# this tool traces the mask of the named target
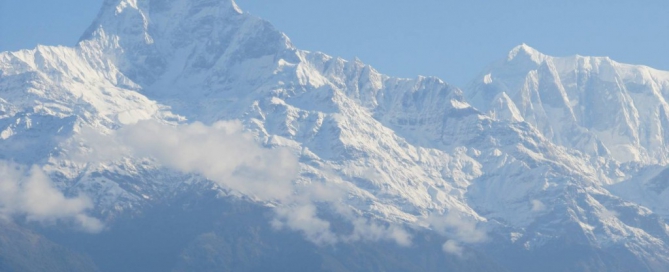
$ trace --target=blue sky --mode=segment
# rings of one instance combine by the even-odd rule
[[[478,74],[487,64],[504,57],[511,48],[523,42],[549,55],[562,56],[574,54],[608,56],[621,62],[646,65],[669,71],[669,1],[665,0],[562,0],[558,1],[518,0],[493,1],[485,0],[424,0],[402,1],[374,0],[236,0],[242,9],[266,19],[288,35],[299,48],[324,52],[349,59],[357,57],[386,74],[404,77],[420,75],[438,76],[450,83],[462,86]],[[102,0],[0,0],[0,51],[14,50],[33,47],[37,44],[53,45],[57,44],[72,45],[96,15]]]

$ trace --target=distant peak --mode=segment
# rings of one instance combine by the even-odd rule
[[[82,37],[82,40],[91,38],[94,32],[102,28],[105,33],[114,35],[125,34],[134,34],[147,35],[149,24],[161,24],[159,25],[171,24],[175,25],[184,20],[202,19],[212,15],[221,18],[238,15],[243,13],[234,0],[105,0],[99,13],[97,18]]]
[[[545,60],[546,56],[537,50],[524,43],[515,47],[509,52],[508,56],[507,61],[511,61],[519,57],[523,57],[531,59],[534,62],[538,64]]]
[[[513,53],[514,51],[517,52],[522,51],[530,53],[534,52],[538,52],[538,51],[525,43],[523,43],[513,48],[512,51]]]
[[[174,5],[178,3],[191,3],[192,5],[219,6],[225,6],[230,8],[234,10],[239,13],[242,13],[242,11],[238,6],[234,0],[105,0],[103,5],[103,9],[107,9],[111,7],[117,8],[122,7],[129,6],[138,9],[142,7],[147,7],[154,6],[160,8],[166,6]]]

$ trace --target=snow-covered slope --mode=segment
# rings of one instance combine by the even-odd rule
[[[666,130],[669,118],[667,99],[669,92],[669,72],[659,71],[645,66],[621,64],[606,57],[588,57],[576,56],[559,58],[547,56],[524,44],[513,49],[506,59],[492,65],[468,87],[468,96],[476,107],[495,116],[499,119],[529,122],[555,143],[580,150],[592,156],[612,157],[620,162],[667,163],[667,146],[669,134]]]
[[[632,259],[644,269],[656,269],[669,263],[669,237],[665,220],[632,198],[613,195],[605,187],[633,175],[618,162],[663,163],[665,103],[658,99],[667,88],[666,73],[643,67],[632,67],[597,58],[549,58],[524,45],[513,50],[507,60],[495,66],[465,92],[436,78],[401,79],[383,75],[367,64],[296,49],[287,37],[267,22],[241,11],[232,0],[106,0],[98,17],[75,48],[39,47],[33,50],[0,53],[0,133],[3,159],[43,166],[54,178],[58,187],[69,194],[83,193],[95,200],[97,213],[111,220],[116,213],[137,212],[169,195],[211,189],[200,176],[171,170],[146,157],[128,157],[119,160],[85,163],[72,159],[74,143],[90,130],[106,134],[146,119],[168,124],[237,120],[266,148],[287,148],[298,158],[300,171],[295,184],[320,183],[345,189],[345,196],[335,201],[352,210],[344,213],[340,205],[322,209],[359,223],[359,218],[373,218],[381,223],[437,232],[445,236],[445,251],[460,254],[462,245],[486,252],[497,252],[497,248],[516,248],[521,256],[530,256],[557,243],[566,247],[573,244]],[[229,194],[231,188],[214,188]]]

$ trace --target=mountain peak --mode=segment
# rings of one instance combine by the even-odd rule
[[[538,64],[544,61],[547,56],[542,53],[526,44],[522,42],[522,44],[515,47],[509,52],[508,56],[507,61],[511,61],[520,57],[524,58],[528,58],[532,61]]]
[[[178,5],[183,6],[189,3],[194,6],[209,6],[207,7],[215,6],[226,7],[242,14],[242,10],[236,4],[235,0],[105,0],[103,6],[103,11],[111,7],[115,8],[119,11],[126,7],[129,7],[137,9],[156,8],[160,9],[166,6],[171,6]]]
[[[210,68],[220,59],[225,56],[233,64],[236,58],[254,58],[279,52],[291,48],[290,40],[266,21],[242,12],[233,0],[106,0],[96,20],[82,37],[79,46],[88,51],[102,51],[115,62],[116,66],[135,83],[147,85],[155,82],[170,66],[175,61],[186,61],[176,57],[180,54],[198,59],[192,65]]]
[[[34,171],[7,171],[0,183],[15,188],[16,197],[4,197],[0,189],[0,216],[58,224],[63,219],[91,226],[86,209],[105,218],[109,230],[138,225],[139,232],[154,235],[156,227],[184,221],[183,230],[193,235],[170,232],[127,243],[110,244],[123,252],[134,245],[175,235],[186,238],[159,260],[184,255],[198,267],[181,266],[182,260],[170,262],[187,271],[206,266],[219,271],[228,263],[282,259],[287,254],[269,255],[281,246],[263,241],[290,242],[288,252],[312,252],[345,270],[344,259],[358,262],[379,252],[371,241],[380,241],[378,247],[389,248],[388,240],[416,249],[400,270],[426,270],[412,260],[440,269],[450,269],[420,256],[434,256],[439,260],[484,260],[488,253],[511,271],[529,269],[649,271],[654,263],[661,272],[669,266],[669,235],[666,175],[654,176],[669,165],[669,75],[584,57],[548,57],[524,43],[514,48],[505,59],[490,66],[466,93],[433,77],[406,79],[382,75],[358,59],[351,62],[294,48],[286,36],[268,22],[240,11],[233,0],[107,0],[88,35],[77,48],[45,47],[14,53],[0,53],[0,175],[3,160],[37,165]],[[69,210],[26,207],[34,195],[44,195],[44,190]],[[238,248],[258,251],[257,258],[228,257],[227,250]],[[283,230],[301,231],[303,236],[322,248],[298,246],[296,237]],[[566,262],[552,262],[563,253],[578,250],[582,256],[567,255]],[[623,268],[615,258],[640,262]],[[124,220],[138,214],[151,214],[140,221]],[[460,269],[491,271],[490,267],[478,269],[456,263]],[[233,230],[250,228],[249,239]],[[385,254],[392,257],[407,253],[405,248]],[[329,248],[342,248],[331,255],[318,255]],[[200,261],[210,255],[224,256],[208,263]],[[78,193],[91,199],[72,206],[70,200],[79,203]],[[614,192],[611,184],[631,180]],[[210,238],[189,232],[196,226]],[[173,269],[148,267],[144,270],[161,271]],[[444,250],[457,256],[444,258]],[[545,263],[564,266],[542,268]],[[163,217],[171,220],[148,224]],[[99,267],[104,270],[129,270]]]
[[[238,7],[234,0],[105,0],[96,19],[80,40],[85,40],[102,35],[106,36],[111,35],[127,37],[132,36],[137,36],[151,44],[151,32],[159,32],[165,28],[177,28],[186,20],[207,20],[224,18],[242,14],[242,10]]]

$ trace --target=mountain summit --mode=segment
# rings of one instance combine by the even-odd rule
[[[606,57],[585,57],[579,56],[555,58],[543,55],[525,45],[521,45],[510,52],[507,60],[487,68],[482,77],[473,81],[467,91],[469,98],[479,109],[501,116],[508,116],[515,120],[527,121],[540,130],[543,134],[556,143],[582,151],[594,156],[611,156],[621,162],[667,163],[667,143],[669,132],[665,131],[668,119],[666,102],[669,89],[669,73],[642,66],[620,64]]]
[[[27,179],[40,186],[18,186],[26,197],[45,190],[57,201],[70,205],[67,213],[35,208],[1,198],[0,207],[14,207],[1,216],[26,218],[25,228],[40,232],[66,247],[91,254],[94,263],[106,270],[218,270],[243,271],[276,269],[278,264],[305,270],[367,271],[372,270],[437,271],[443,268],[464,271],[660,271],[669,264],[666,193],[667,133],[669,73],[642,66],[619,64],[605,57],[550,57],[524,44],[513,49],[507,57],[491,65],[464,90],[432,77],[405,79],[387,76],[366,64],[299,49],[268,22],[241,11],[233,1],[193,0],[106,0],[99,15],[76,47],[44,47],[0,54],[0,149],[4,160],[23,165],[6,169],[28,169],[9,184],[23,184]],[[123,255],[129,247],[141,247],[150,258]],[[99,234],[66,234],[72,226]],[[113,254],[105,254],[90,246],[99,242]],[[57,232],[31,222],[53,222]]]
[[[528,59],[537,64],[541,63],[548,57],[537,50],[531,47],[524,43],[522,44],[515,47],[509,52],[508,56],[507,61],[510,62],[516,59],[520,59],[524,58]]]

